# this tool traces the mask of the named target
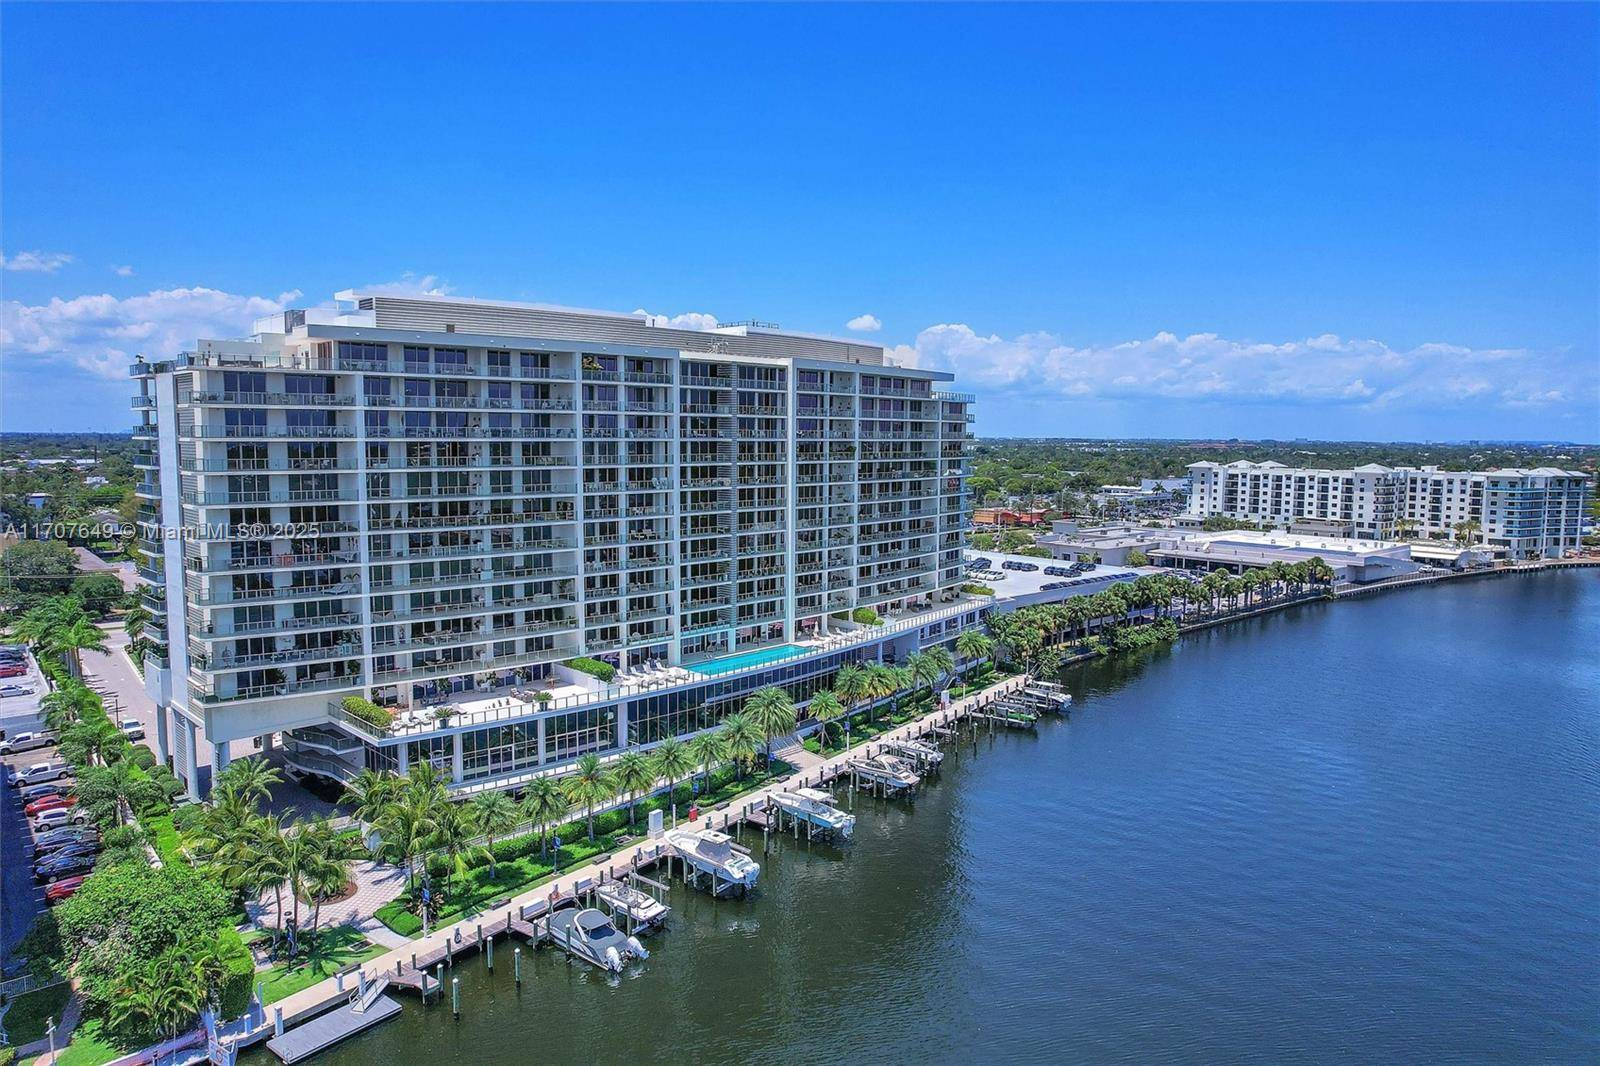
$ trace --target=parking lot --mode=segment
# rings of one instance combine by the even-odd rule
[[[35,882],[33,875],[32,836],[26,822],[18,788],[6,783],[0,783],[0,963],[9,975],[14,948],[31,927],[36,915],[45,906],[43,887]],[[7,770],[55,758],[54,747],[0,757]]]

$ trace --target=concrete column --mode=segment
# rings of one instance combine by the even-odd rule
[[[178,727],[185,729],[186,749],[184,756],[185,763],[183,771],[187,786],[187,793],[191,800],[198,802],[201,798],[199,787],[196,748],[198,737],[197,725],[183,717]]]
[[[172,756],[169,727],[170,708],[164,704],[158,704],[154,717],[155,742],[155,753],[160,763],[164,765],[168,765]]]
[[[626,700],[618,704],[616,708],[616,745],[620,748],[626,748],[628,744],[628,730],[629,714],[628,709],[629,705]]]
[[[547,760],[548,756],[546,744],[547,718],[539,718],[536,723],[537,740],[539,755],[538,764],[543,765]]]
[[[461,783],[464,777],[463,733],[458,732],[452,735],[452,781],[457,784]]]
[[[231,761],[228,740],[214,744],[213,771],[213,780],[227,768]]]
[[[409,742],[403,742],[396,746],[397,756],[397,772],[402,776],[406,776],[409,772]]]

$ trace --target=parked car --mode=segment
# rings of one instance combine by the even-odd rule
[[[19,795],[20,800],[25,804],[50,796],[67,794],[73,786],[70,782],[57,781],[29,786],[22,789]]]
[[[31,686],[12,684],[8,685],[0,686],[0,698],[4,698],[31,695],[35,692],[35,688]]]
[[[20,732],[9,738],[0,742],[0,755],[9,754],[51,746],[57,744],[57,739],[54,733],[47,731],[36,731],[34,732]]]
[[[100,839],[98,831],[85,826],[70,826],[40,834],[35,840],[34,849],[36,856],[59,851],[83,842],[98,844]]]
[[[15,785],[28,785],[58,780],[69,776],[69,766],[63,761],[51,761],[32,764],[19,770],[13,769],[8,772],[8,780]]]
[[[35,877],[38,882],[43,883],[77,875],[90,873],[96,862],[95,855],[79,855],[63,856],[36,868]]]
[[[92,857],[100,853],[101,847],[99,841],[80,841],[35,858],[34,867],[36,876],[43,870],[50,869],[75,858],[87,856]]]
[[[30,825],[35,834],[73,824],[84,824],[88,817],[87,812],[76,808],[58,807],[40,813],[32,819]]]
[[[71,808],[77,806],[77,797],[66,793],[38,798],[24,805],[24,814],[31,819],[46,811],[61,808]]]
[[[25,676],[29,673],[25,663],[5,663],[0,665],[0,678],[7,678]]]
[[[129,741],[142,740],[146,735],[144,727],[137,719],[128,718],[118,721],[118,728]]]
[[[45,896],[47,903],[52,904],[61,902],[71,897],[81,886],[87,878],[88,874],[82,874],[54,881],[45,887]]]

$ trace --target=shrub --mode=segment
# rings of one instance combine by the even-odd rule
[[[175,809],[172,818],[174,829],[181,834],[187,834],[202,821],[206,810],[205,806],[201,804],[187,804]]]
[[[547,691],[540,690],[534,694],[534,699],[541,704],[550,702],[552,698],[551,694]]]
[[[386,731],[392,727],[394,716],[393,712],[364,697],[351,695],[344,698],[341,702],[341,707],[345,712],[358,720]]]
[[[990,596],[994,595],[994,588],[976,583],[967,583],[962,586],[962,592],[972,595],[979,595]]]
[[[882,620],[877,611],[870,607],[858,607],[852,613],[851,617],[854,623],[874,626],[882,624]]]
[[[253,959],[240,934],[233,928],[225,926],[219,930],[217,937],[217,950],[224,963],[224,976],[221,986],[220,1005],[222,1018],[232,1018],[243,1014],[248,1008],[253,988],[255,971]]]
[[[565,665],[569,668],[592,676],[608,684],[615,678],[616,668],[605,662],[588,657],[578,657],[567,661]]]
[[[130,752],[130,757],[133,763],[141,769],[148,771],[156,765],[158,761],[152,750],[144,745],[134,745]]]

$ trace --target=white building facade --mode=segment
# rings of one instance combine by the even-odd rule
[[[1276,462],[1254,463],[1242,461],[1226,464],[1206,462],[1190,464],[1191,484],[1187,514],[1194,518],[1217,515],[1269,525],[1293,526],[1310,522],[1341,536],[1390,539],[1402,532],[1428,537],[1454,536],[1463,523],[1477,523],[1472,541],[1503,549],[1514,559],[1552,558],[1579,546],[1588,479],[1583,473],[1552,468],[1508,469],[1473,472],[1442,471],[1435,467],[1393,468],[1371,464],[1348,470],[1292,468]]]
[[[706,729],[761,684],[784,684],[803,700],[851,658],[897,658],[976,622],[982,603],[961,596],[971,397],[935,388],[950,375],[890,366],[879,347],[746,325],[703,331],[666,328],[643,316],[469,300],[340,293],[333,309],[293,310],[260,322],[248,341],[205,341],[173,360],[137,364],[146,560],[162,644],[146,675],[164,718],[157,743],[194,785],[193,740],[202,733],[225,754],[229,742],[284,733],[285,755],[298,768],[344,779],[363,766],[400,771],[422,758],[446,770],[456,788],[509,787],[576,758]],[[655,676],[648,688],[600,684],[564,664],[583,656]],[[341,709],[350,695],[396,710],[403,726],[382,729]],[[858,626],[851,614],[868,607],[889,623]]]

